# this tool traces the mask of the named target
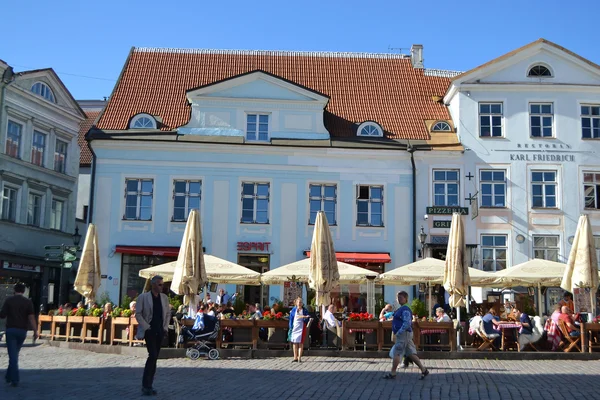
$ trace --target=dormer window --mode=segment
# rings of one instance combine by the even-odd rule
[[[372,137],[383,137],[383,132],[380,126],[376,123],[372,121],[366,121],[359,126],[357,130],[357,136]]]
[[[534,65],[534,66],[530,68],[527,75],[528,77],[539,78],[543,78],[552,77],[552,74],[549,68],[543,65]]]
[[[451,127],[447,122],[443,121],[437,121],[433,126],[431,130],[433,132],[450,132],[452,131]]]
[[[129,127],[131,129],[157,129],[156,122],[155,118],[148,114],[139,114],[132,118]]]
[[[269,141],[269,114],[247,114],[247,120],[246,141]]]
[[[46,84],[42,82],[37,82],[32,86],[31,91],[36,94],[53,103],[55,103],[55,97],[50,87]]]

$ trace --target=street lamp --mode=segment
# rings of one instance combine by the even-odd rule
[[[81,239],[82,235],[79,232],[79,231],[78,227],[75,228],[75,232],[72,236],[73,243],[75,246],[79,246]]]
[[[424,230],[423,226],[421,226],[421,228],[420,232],[418,236],[419,241],[421,245],[421,250],[419,250],[419,257],[421,258],[425,258],[425,250],[424,252],[427,236],[427,235]]]

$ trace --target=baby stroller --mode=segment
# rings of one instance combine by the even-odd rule
[[[204,328],[200,330],[194,330],[183,326],[181,333],[183,341],[195,341],[194,345],[188,348],[185,355],[192,360],[196,360],[201,356],[208,356],[209,359],[214,360],[218,359],[220,355],[218,350],[215,346],[216,339],[219,333],[220,327],[220,323],[217,318],[209,315],[204,315]]]

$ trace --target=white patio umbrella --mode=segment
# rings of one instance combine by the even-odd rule
[[[207,281],[203,255],[201,227],[199,214],[197,210],[192,210],[188,216],[188,219],[181,244],[179,254],[175,266],[172,283],[170,288],[175,294],[184,295],[184,304],[196,303],[196,298],[199,287],[204,285]],[[194,317],[195,313],[192,306],[190,309],[190,316]]]
[[[99,287],[101,283],[101,268],[100,264],[98,240],[96,226],[93,224],[89,224],[84,244],[81,258],[74,284],[74,289],[83,296],[85,297],[87,303],[94,301]]]
[[[457,308],[457,318],[460,325],[460,307],[465,305],[464,297],[467,295],[470,282],[469,272],[465,257],[466,253],[466,249],[464,237],[464,229],[460,213],[453,213],[451,223],[444,272],[444,288],[449,294],[449,306]],[[460,329],[457,329],[457,341],[458,347],[460,350]]]
[[[316,218],[311,246],[309,274],[309,285],[316,293],[316,304],[319,306],[325,306],[331,304],[330,293],[333,288],[337,286],[340,278],[337,261],[330,230],[326,216],[323,211],[318,211]]]
[[[260,273],[245,267],[211,255],[204,254],[204,261],[208,282],[228,284],[251,285],[257,286],[260,285]],[[155,275],[161,275],[167,282],[172,281],[175,269],[176,261],[171,262],[140,270],[138,276],[148,279]]]
[[[309,279],[310,259],[307,258],[273,269],[261,275],[261,283],[269,285],[281,285],[288,281],[295,280],[303,283],[307,283]],[[337,261],[339,276],[339,284],[363,284],[367,282],[367,276],[375,278],[379,275],[375,272],[359,267],[339,261]]]
[[[596,292],[598,287],[598,263],[592,230],[587,215],[581,215],[580,217],[568,260],[561,284],[561,288],[574,294],[575,288],[590,288],[591,303],[592,305],[591,313],[595,315]]]

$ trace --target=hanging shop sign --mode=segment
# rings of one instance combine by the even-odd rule
[[[34,272],[39,273],[41,270],[40,266],[27,265],[25,264],[12,263],[5,261],[3,263],[3,267],[4,269],[21,271],[28,272]]]
[[[440,206],[436,206],[434,207],[428,207],[426,208],[426,212],[427,214],[436,215],[451,215],[456,212],[460,213],[462,215],[468,215],[469,211],[467,207],[456,207]]]

